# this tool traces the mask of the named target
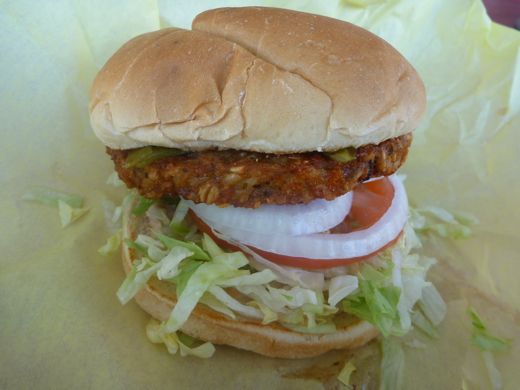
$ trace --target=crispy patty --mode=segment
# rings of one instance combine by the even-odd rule
[[[113,161],[120,178],[131,188],[135,188],[145,197],[154,199],[179,196],[200,203],[256,208],[263,204],[293,204],[306,203],[319,198],[331,200],[351,190],[360,182],[375,177],[393,174],[404,163],[412,138],[411,133],[399,137],[393,138],[376,145],[368,145],[355,149],[355,159],[347,162],[337,162],[324,153],[314,152],[280,155],[232,150],[191,152],[182,155],[162,158],[140,168],[127,166],[126,161],[131,151],[106,148]]]

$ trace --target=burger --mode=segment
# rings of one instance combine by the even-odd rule
[[[414,252],[420,244],[408,220],[408,204],[402,178],[394,174],[405,161],[413,134],[425,110],[425,90],[419,75],[400,53],[382,39],[356,25],[322,16],[276,8],[247,7],[213,9],[196,16],[191,29],[169,28],[141,35],[124,44],[101,69],[92,86],[90,106],[91,124],[98,138],[103,142],[121,180],[132,190],[123,205],[123,265],[127,276],[117,294],[123,304],[133,299],[157,321],[157,330],[216,344],[224,344],[272,357],[297,358],[315,356],[333,349],[355,348],[378,336],[404,335],[416,324],[436,321],[428,305],[439,295],[425,276],[433,261]]]

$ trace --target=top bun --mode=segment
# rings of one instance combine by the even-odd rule
[[[335,150],[346,147],[373,144],[408,133],[416,127],[425,109],[425,92],[421,79],[411,65],[390,45],[370,32],[349,23],[326,17],[276,8],[247,7],[243,8],[224,8],[207,11],[195,17],[191,31],[173,28],[161,30],[136,37],[119,49],[99,72],[92,86],[90,108],[92,126],[98,137],[108,146],[115,149],[126,149],[150,145],[196,150],[215,148],[277,153]]]

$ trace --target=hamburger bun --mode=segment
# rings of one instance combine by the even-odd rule
[[[92,87],[90,104],[91,122],[97,136],[112,149],[125,149],[154,145],[191,150],[218,149],[236,149],[269,153],[281,153],[337,150],[343,148],[374,144],[411,132],[417,125],[425,109],[425,92],[421,79],[411,65],[390,45],[370,32],[346,22],[300,12],[271,8],[248,7],[218,9],[205,12],[196,17],[191,30],[168,28],[136,37],[119,49],[99,72]]]
[[[295,332],[275,324],[263,325],[259,322],[242,317],[237,315],[237,319],[232,319],[211,309],[203,304],[198,304],[181,330],[192,337],[217,344],[223,344],[246,350],[252,351],[269,357],[286,358],[305,358],[319,355],[334,349],[351,349],[361,346],[377,336],[378,331],[368,322],[350,317],[347,325],[339,326],[337,332],[330,334],[307,334]],[[135,300],[141,308],[159,321],[166,321],[169,317],[176,302],[175,288],[172,284],[153,278],[135,295]],[[145,219],[134,216],[131,212],[136,203],[127,202],[123,211],[123,238],[135,239],[138,233],[148,230],[143,222]],[[136,258],[135,253],[127,245],[123,244],[122,255],[124,269],[127,274]]]

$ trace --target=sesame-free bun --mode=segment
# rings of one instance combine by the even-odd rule
[[[99,72],[92,87],[90,104],[91,122],[97,136],[108,146],[115,149],[124,149],[154,145],[194,150],[225,148],[278,153],[331,150],[380,142],[410,132],[417,126],[425,108],[425,92],[421,79],[411,65],[390,45],[370,32],[349,23],[326,17],[276,8],[247,7],[214,9],[196,16],[191,30],[171,28],[141,35],[129,41],[118,50]]]
[[[181,329],[185,333],[201,340],[209,341],[215,344],[223,344],[246,350],[252,351],[269,357],[290,358],[305,358],[319,355],[334,349],[352,349],[365,344],[377,336],[378,332],[372,325],[365,321],[351,318],[347,325],[338,326],[338,330],[334,333],[328,334],[307,334],[295,332],[275,324],[262,325],[260,322],[238,316],[235,320],[213,310],[199,303]],[[161,321],[166,321],[169,317],[176,302],[175,286],[170,283],[153,278],[136,294],[135,299],[138,305],[153,317]],[[138,233],[148,231],[144,218],[134,216],[131,212],[136,203],[125,202],[123,213],[123,238],[135,239]],[[132,263],[136,260],[135,253],[124,243],[122,252],[123,268],[127,274],[130,270]]]

